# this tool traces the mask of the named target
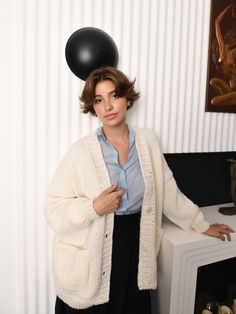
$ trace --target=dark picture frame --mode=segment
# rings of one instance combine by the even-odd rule
[[[207,82],[206,91],[206,102],[205,111],[216,112],[221,112],[236,113],[236,0],[211,0],[210,30],[209,35],[208,64]]]

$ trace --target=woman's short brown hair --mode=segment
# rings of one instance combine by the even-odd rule
[[[90,74],[86,81],[82,94],[80,98],[81,104],[81,108],[83,113],[88,113],[89,111],[92,115],[96,116],[93,105],[94,105],[95,95],[95,89],[97,84],[102,81],[109,80],[113,82],[115,87],[116,94],[120,97],[126,97],[129,103],[128,110],[133,106],[134,101],[136,101],[140,96],[139,92],[136,92],[134,89],[135,80],[131,81],[128,79],[124,73],[117,69],[112,67],[103,67],[97,69],[90,73]]]

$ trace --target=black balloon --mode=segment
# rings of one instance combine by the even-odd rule
[[[74,32],[70,37],[67,42],[65,50],[66,60],[68,65],[72,72],[82,80],[86,80],[89,75],[94,69],[99,68],[105,66],[109,66],[116,67],[118,63],[118,51],[116,45],[114,41],[107,33],[100,29],[92,27],[84,27]]]

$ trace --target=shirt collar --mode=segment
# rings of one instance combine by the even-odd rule
[[[129,134],[129,138],[130,148],[131,146],[134,142],[135,138],[135,134],[134,130],[127,125],[128,126]],[[104,142],[108,142],[103,131],[103,128],[101,127],[97,129],[96,135],[103,138]]]

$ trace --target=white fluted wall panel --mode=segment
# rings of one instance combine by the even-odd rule
[[[199,152],[236,150],[236,115],[224,113],[208,113],[204,111],[205,101],[210,7],[210,0],[50,0],[12,0],[17,18],[15,30],[15,57],[17,65],[14,92],[17,98],[14,105],[15,117],[15,135],[17,175],[17,243],[18,247],[17,306],[17,314],[52,314],[54,305],[54,292],[51,275],[50,263],[51,233],[46,225],[43,213],[43,206],[46,188],[58,162],[72,142],[98,126],[98,121],[94,118],[80,113],[78,97],[82,90],[84,83],[71,73],[65,61],[64,52],[67,39],[76,30],[85,26],[93,26],[101,28],[110,34],[116,42],[119,52],[119,68],[129,75],[131,79],[136,78],[136,86],[141,92],[142,97],[137,104],[128,115],[130,125],[154,128],[159,136],[164,152]]]

